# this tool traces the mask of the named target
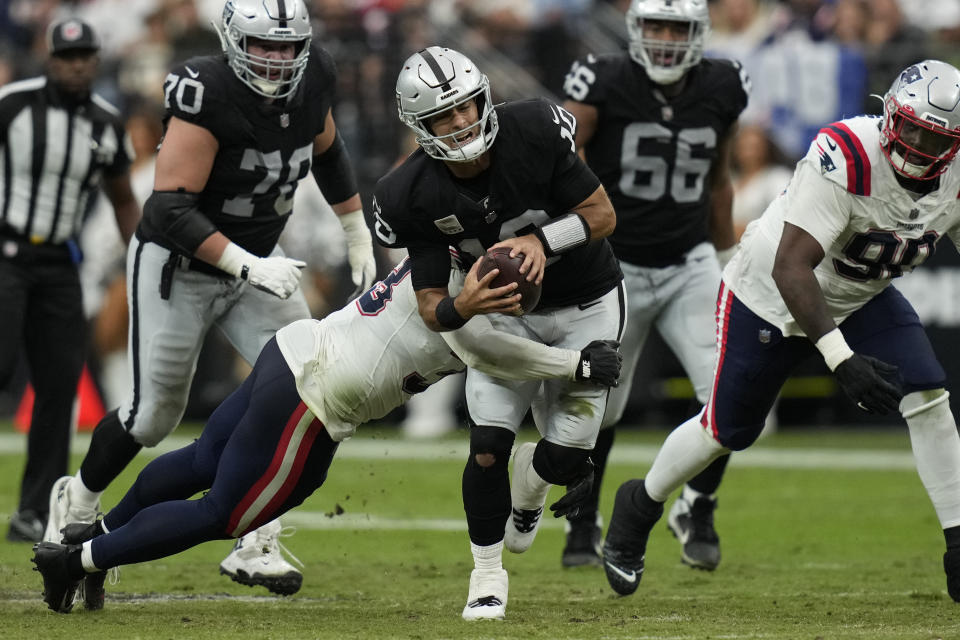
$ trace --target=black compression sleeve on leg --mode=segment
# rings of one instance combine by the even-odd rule
[[[80,468],[82,482],[90,491],[103,491],[123,470],[142,448],[123,427],[118,417],[118,409],[105,415],[93,432],[90,446]]]
[[[726,454],[717,458],[696,476],[686,483],[693,489],[703,494],[710,495],[714,494],[720,486],[730,455]]]
[[[501,541],[504,536],[505,525],[511,511],[511,503],[508,462],[515,435],[507,429],[485,426],[470,426],[470,455],[464,470],[462,480],[463,503],[471,542],[480,546],[488,546]],[[476,461],[477,454],[490,454],[494,456],[493,465],[483,467]]]
[[[563,485],[581,479],[589,468],[587,460],[590,454],[589,450],[581,449],[560,445],[542,439],[537,443],[532,462],[534,470],[544,481],[557,485]]]
[[[603,478],[609,455],[614,440],[615,432],[615,427],[607,427],[599,431],[595,446],[589,456],[594,464],[594,479],[590,496],[586,502],[581,506],[579,514],[575,516],[568,516],[568,520],[585,520],[594,521],[599,507],[599,499]]]

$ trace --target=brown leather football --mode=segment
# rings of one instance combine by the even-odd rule
[[[494,268],[498,268],[499,272],[490,285],[491,288],[501,287],[514,282],[519,284],[517,290],[521,295],[521,303],[524,313],[529,313],[536,307],[539,301],[542,287],[526,280],[526,274],[520,274],[519,270],[524,260],[523,254],[518,254],[515,258],[510,258],[510,249],[501,247],[489,250],[485,255],[481,257],[477,273],[478,280]]]

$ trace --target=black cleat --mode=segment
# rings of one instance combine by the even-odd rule
[[[621,595],[629,595],[635,592],[639,585],[644,569],[645,550],[650,531],[662,514],[662,503],[656,503],[646,497],[651,506],[647,514],[637,508],[635,497],[643,487],[643,479],[627,481],[618,488],[613,512],[603,547],[603,564],[608,582],[613,590]]]
[[[73,606],[74,598],[81,579],[76,579],[71,577],[68,566],[68,559],[71,553],[79,549],[77,545],[64,545],[47,542],[41,542],[33,546],[34,554],[32,561],[36,566],[34,570],[39,571],[43,578],[44,586],[43,599],[51,610],[61,613],[69,613]]]
[[[714,514],[717,504],[717,500],[704,496],[697,497],[691,504],[680,495],[675,502],[668,516],[668,528],[682,545],[682,562],[692,568],[712,571],[716,569],[720,561],[719,539],[714,527]]]
[[[99,610],[104,607],[105,599],[105,589],[106,571],[100,571],[93,573],[88,573],[81,583],[77,593],[78,599],[82,599],[87,610]],[[105,533],[100,525],[101,519],[93,523],[68,523],[61,531],[63,544],[81,544]]]
[[[562,553],[562,563],[563,567],[603,566],[601,555],[601,541],[602,531],[599,521],[599,514],[593,518],[580,518],[567,521],[566,543]]]
[[[943,564],[947,580],[947,591],[951,598],[956,602],[960,602],[960,548],[954,548],[946,551],[943,557]]]

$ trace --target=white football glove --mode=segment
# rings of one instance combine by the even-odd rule
[[[297,289],[306,263],[300,260],[280,256],[270,257],[257,257],[231,242],[227,246],[216,266],[224,271],[247,281],[253,286],[283,299],[289,298]]]
[[[338,216],[345,234],[348,254],[348,260],[351,270],[352,281],[356,288],[350,297],[352,299],[373,285],[376,275],[376,265],[371,234],[365,222],[362,210],[358,210]]]

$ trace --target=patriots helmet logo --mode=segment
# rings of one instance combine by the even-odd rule
[[[921,79],[922,75],[918,66],[917,65],[913,65],[902,71],[900,79],[901,83],[906,84],[910,84]]]
[[[838,169],[830,156],[818,143],[818,147],[820,160],[820,165],[821,175],[834,171]]]

